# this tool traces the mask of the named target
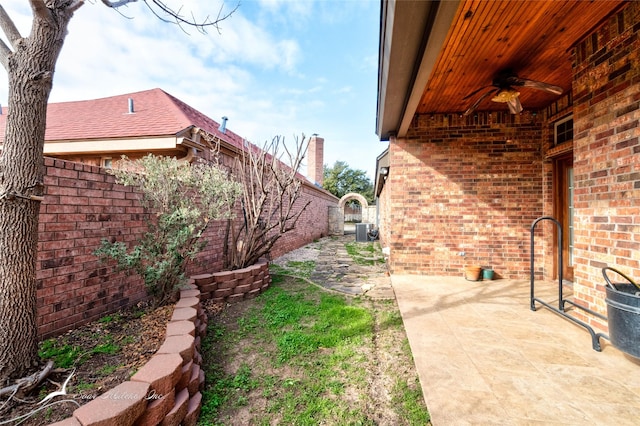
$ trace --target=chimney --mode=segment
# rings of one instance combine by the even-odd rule
[[[226,133],[226,125],[228,118],[225,116],[222,117],[222,122],[220,125],[218,130],[222,133]]]
[[[133,114],[135,112],[134,109],[134,102],[132,98],[128,98],[128,112],[129,114]]]
[[[309,141],[307,159],[308,157],[307,177],[313,182],[321,186],[323,185],[323,173],[324,139],[315,134],[313,134]]]

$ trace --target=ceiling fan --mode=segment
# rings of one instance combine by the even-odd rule
[[[494,96],[490,99],[495,102],[507,103],[509,109],[512,114],[516,114],[522,111],[522,106],[519,99],[520,92],[515,88],[524,87],[540,90],[557,95],[563,94],[563,91],[561,87],[538,81],[521,78],[511,70],[504,70],[496,75],[493,80],[492,84],[481,88],[464,97],[465,100],[488,88],[492,88],[480,96],[464,113],[465,116],[469,115],[474,112],[481,102],[492,94]]]

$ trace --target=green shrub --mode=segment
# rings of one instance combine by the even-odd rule
[[[184,273],[187,265],[207,243],[201,239],[203,234],[212,220],[228,219],[233,217],[233,207],[240,194],[240,185],[229,178],[228,173],[216,164],[197,163],[193,164],[178,161],[174,158],[158,157],[151,154],[133,162],[124,158],[120,169],[112,170],[117,182],[129,186],[137,186],[142,195],[141,202],[149,215],[148,228],[136,245],[129,249],[125,243],[103,239],[95,253],[103,260],[115,260],[119,269],[137,273],[142,277],[148,291],[154,298],[157,306],[167,303],[175,292],[186,280]]]

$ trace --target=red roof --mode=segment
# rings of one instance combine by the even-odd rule
[[[243,138],[227,129],[225,133],[220,132],[218,123],[185,103],[160,89],[155,89],[99,99],[69,102],[49,103],[47,111],[47,125],[45,141],[102,139],[147,137],[175,135],[192,126],[198,127],[238,147],[243,147]],[[4,140],[7,112],[7,108],[3,108],[0,117],[0,140]],[[129,113],[129,98],[133,103],[133,113]]]

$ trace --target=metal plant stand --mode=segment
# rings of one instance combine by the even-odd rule
[[[583,327],[590,333],[592,340],[592,348],[600,353],[601,349],[599,338],[609,339],[608,335],[601,333],[596,333],[594,329],[588,324],[568,314],[565,308],[565,304],[569,304],[576,308],[583,310],[607,322],[607,317],[588,308],[579,305],[563,297],[563,270],[562,249],[563,235],[562,226],[559,221],[550,216],[545,216],[537,219],[532,223],[530,233],[530,310],[536,311],[535,303],[537,302],[554,312]],[[540,299],[535,297],[534,289],[535,285],[534,267],[535,253],[534,237],[536,225],[540,222],[545,220],[549,220],[557,226],[558,240],[558,257],[557,261],[558,267],[558,306],[557,308],[546,302]]]

